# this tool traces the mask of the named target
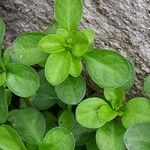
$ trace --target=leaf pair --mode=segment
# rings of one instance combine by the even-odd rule
[[[79,123],[83,126],[89,128],[97,128],[101,127],[108,122],[112,120],[117,116],[119,115],[119,112],[113,110],[103,99],[98,98],[94,97],[96,98],[89,98],[85,100],[84,100],[77,106],[76,113],[76,118]]]
[[[43,38],[42,39],[39,43],[44,52],[51,53],[51,54],[47,60],[45,68],[45,74],[47,79],[51,84],[56,85],[57,85],[63,82],[67,77],[70,74],[75,77],[78,77],[80,74],[82,70],[82,64],[80,56],[84,55],[85,54],[87,50],[89,45],[88,40],[86,36],[83,32],[76,33],[76,32],[70,37],[68,32],[66,30],[62,29],[58,29],[56,34],[48,35]],[[57,68],[56,66],[57,64]],[[62,68],[63,66],[63,70]],[[53,71],[53,75],[52,73]]]

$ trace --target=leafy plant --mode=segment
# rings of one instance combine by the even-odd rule
[[[3,41],[5,30],[5,22],[0,18],[0,125],[0,149],[7,150],[75,150],[125,150],[126,148],[129,150],[147,150],[150,146],[149,139],[150,117],[150,102],[147,98],[141,97],[136,97],[126,102],[127,99],[125,95],[133,85],[136,77],[133,64],[127,59],[116,52],[111,50],[101,49],[94,48],[94,32],[90,29],[82,29],[78,28],[83,14],[83,4],[82,0],[55,0],[54,7],[55,18],[57,22],[49,26],[42,32],[38,32],[24,33],[17,38],[8,49],[4,50]],[[89,74],[94,83],[98,85],[103,92],[103,95],[98,95],[97,93],[89,94],[87,90],[86,80],[87,78],[85,74]],[[148,76],[144,84],[144,89],[147,95],[150,96],[150,79]]]

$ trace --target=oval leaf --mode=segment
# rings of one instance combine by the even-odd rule
[[[57,128],[54,128],[47,133],[43,141],[43,145],[47,145],[47,149],[48,148],[52,150],[74,150],[75,146],[75,140],[72,133],[68,130],[65,128],[59,127],[55,127]]]
[[[149,150],[150,148],[150,123],[139,123],[141,124],[136,124],[128,128],[124,136],[124,142],[128,150]]]
[[[68,77],[71,65],[71,56],[70,52],[66,51],[56,54],[51,54],[48,59],[46,63],[45,70],[45,74],[46,78],[50,84],[55,85],[57,85],[64,81],[67,77]]]
[[[44,118],[42,114],[38,111],[36,109],[30,108],[24,108],[26,109],[15,110],[11,112],[10,112],[8,121],[9,120],[12,124],[13,126],[24,141],[31,144],[39,145],[43,139],[43,138],[45,134],[46,123]]]
[[[60,26],[60,27],[65,28],[65,29],[70,31],[71,30],[72,30],[76,29],[80,22],[83,11],[82,1],[80,0],[56,0],[55,3],[55,17],[57,21]]]
[[[75,124],[75,120],[74,115],[71,111],[67,109],[67,110],[64,111],[60,116],[58,120],[58,123],[60,127],[63,127],[68,129],[68,130],[72,129]]]
[[[85,60],[88,72],[91,77],[95,83],[101,87],[106,88],[114,88],[121,87],[128,81],[131,71],[130,66],[128,63],[122,56],[115,52],[106,50],[100,50],[98,51],[94,51],[89,53],[85,56]]]
[[[125,132],[125,128],[119,123],[115,122],[110,122],[110,123],[105,125],[99,129],[97,130],[96,135],[96,141],[97,145],[100,150],[126,150],[125,146],[123,142],[123,137]]]
[[[79,103],[83,98],[85,94],[86,90],[86,84],[84,78],[81,76],[80,76],[76,78],[69,76],[64,82],[55,87],[55,88],[57,95],[61,101],[67,104],[69,104],[73,105]]]
[[[98,111],[102,105],[107,104],[103,99],[98,98],[94,97],[96,98],[89,98],[85,100],[84,100],[77,106],[76,113],[76,118],[79,123],[83,126],[89,128],[98,128],[104,125],[106,123],[100,120],[98,115]]]
[[[12,56],[14,60],[14,61],[28,65],[32,65],[37,64],[46,60],[48,56],[47,54],[43,52],[41,48],[38,46],[38,42],[44,37],[44,34],[40,33],[24,33],[24,34],[20,36],[13,42],[12,47]]]
[[[130,100],[127,104],[125,108],[124,113],[122,117],[122,121],[123,125],[127,128],[132,125],[137,123],[150,122],[150,101],[147,99],[140,97],[142,98],[138,97],[140,98],[134,98]]]
[[[32,95],[38,90],[39,86],[39,78],[35,70],[30,67],[27,66],[22,64],[12,63],[13,64],[9,64],[7,70],[8,71],[6,80],[6,84],[11,91],[17,95],[23,97],[28,97]]]
[[[64,48],[63,43],[65,42],[65,38],[63,36],[55,34],[50,34],[52,35],[48,35],[44,37],[40,40],[39,45],[42,49],[44,52],[49,53],[56,53],[61,52],[65,50],[65,46]]]
[[[0,149],[5,150],[26,150],[26,149],[21,139],[15,130],[9,126],[5,125],[1,125],[3,126],[0,126]]]

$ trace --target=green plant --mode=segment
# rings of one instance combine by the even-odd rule
[[[112,50],[98,49],[94,48],[94,34],[92,30],[88,29],[79,30],[78,26],[82,17],[83,9],[83,5],[82,0],[55,0],[55,16],[57,23],[49,26],[42,32],[38,32],[24,33],[15,40],[9,48],[4,51],[3,41],[5,30],[5,25],[2,19],[0,21],[0,50],[1,54],[0,61],[0,125],[0,140],[0,149],[7,150],[75,150],[85,150],[123,150],[127,148],[128,150],[139,149],[148,150],[150,144],[148,131],[150,127],[150,101],[142,97],[132,98],[127,104],[125,94],[133,86],[135,78],[135,73],[133,64],[127,59]],[[87,71],[94,83],[104,90],[104,95],[99,95],[99,97],[93,97],[86,92],[86,87],[85,72]],[[150,97],[150,82],[149,77],[145,80],[144,88],[146,93]],[[38,73],[31,67],[37,68]],[[85,97],[91,97],[84,100]],[[134,137],[131,132],[135,133]],[[143,136],[139,138],[139,134]]]

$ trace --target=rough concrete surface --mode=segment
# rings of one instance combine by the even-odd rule
[[[143,81],[145,76],[150,73],[150,0],[84,0],[84,15],[82,20],[81,27],[90,28],[95,31],[96,35],[95,43],[97,48],[105,48],[114,49],[118,51],[123,55],[131,59],[134,63],[136,67],[137,79],[134,87],[131,92],[133,96],[143,96]],[[9,46],[16,36],[25,31],[40,31],[46,27],[50,23],[54,23],[53,10],[53,0],[0,0],[0,16],[4,18],[7,25],[7,31],[5,39],[5,45]]]

